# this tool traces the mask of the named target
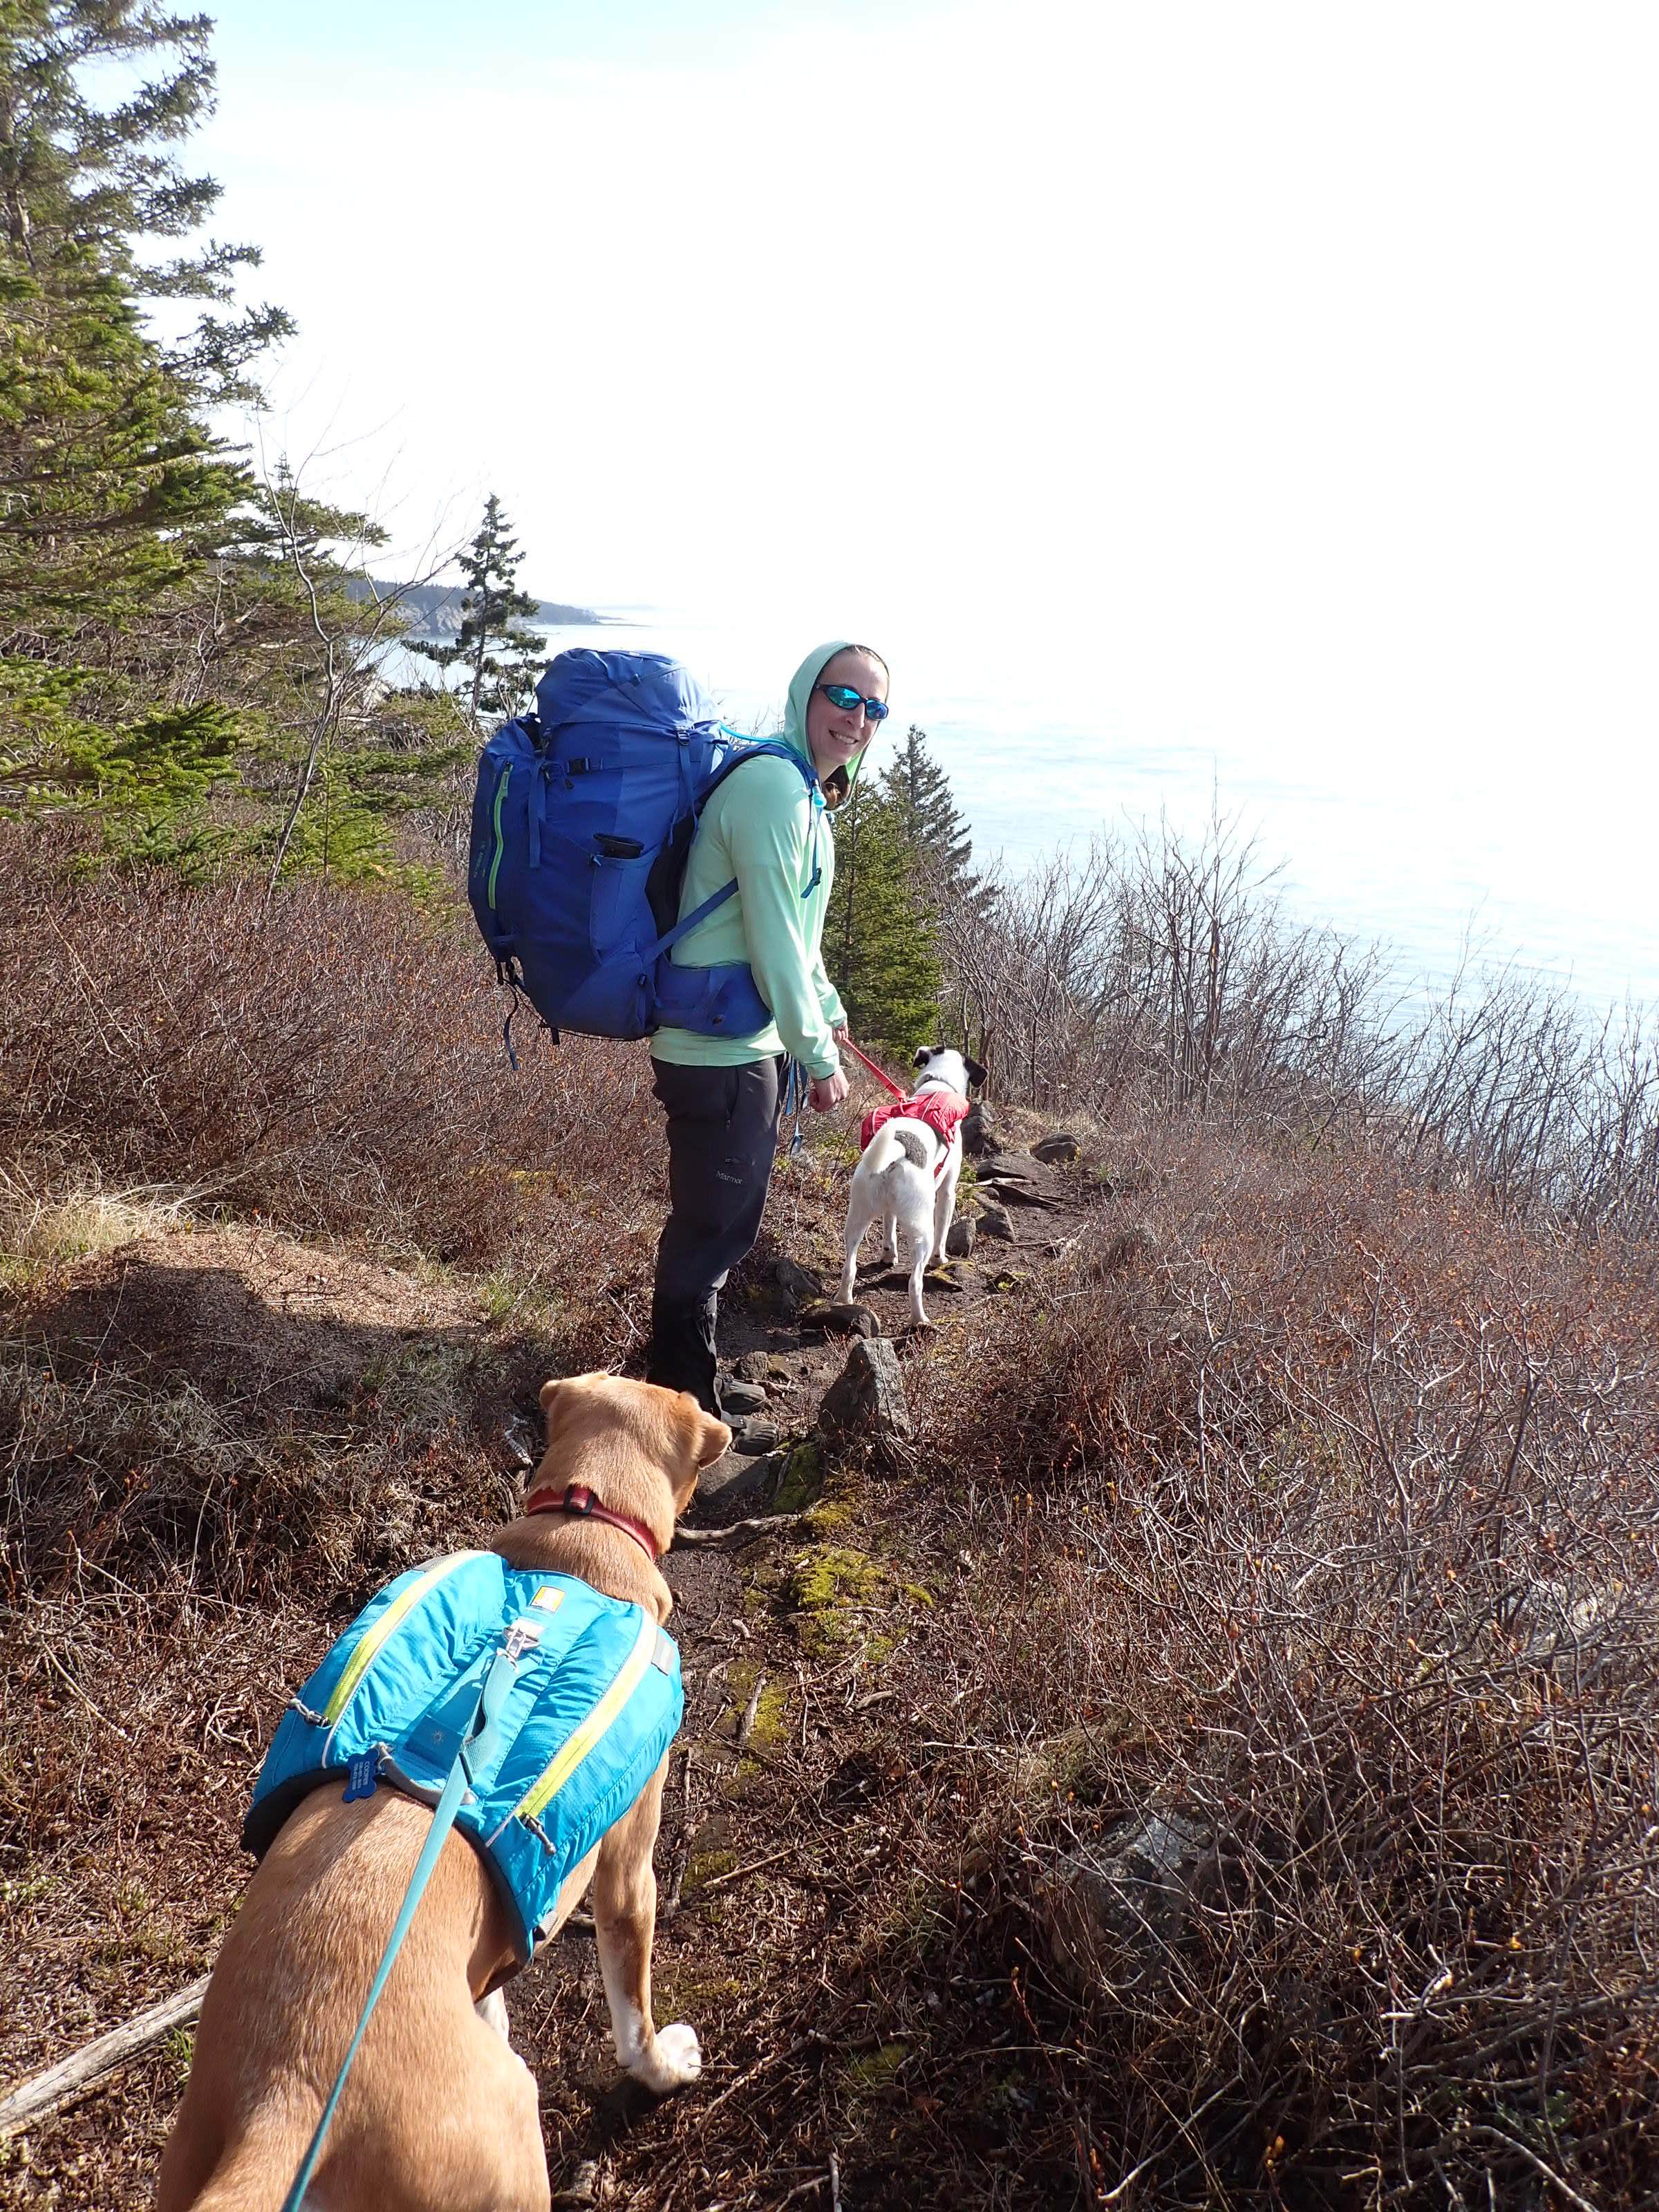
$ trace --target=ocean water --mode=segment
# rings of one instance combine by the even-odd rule
[[[945,641],[894,658],[892,729],[922,726],[972,829],[976,860],[999,857],[1016,871],[1060,848],[1166,819],[1175,830],[1196,836],[1218,811],[1249,841],[1289,916],[1387,947],[1395,984],[1405,992],[1441,989],[1462,965],[1479,971],[1509,967],[1570,986],[1593,1014],[1632,1000],[1659,1007],[1659,874],[1650,850],[1659,817],[1659,775],[1648,764],[1615,789],[1565,760],[1550,770],[1400,743],[1386,754],[1334,744],[1313,749],[1146,739],[1090,697],[1069,695],[1066,666],[1046,669],[1037,690],[1030,668],[1004,667]],[[684,660],[710,689],[733,727],[775,726],[800,644],[758,622],[747,627],[657,610],[617,607],[602,625],[550,631],[549,655],[574,645],[669,653]],[[965,690],[956,672],[967,664],[981,681]]]

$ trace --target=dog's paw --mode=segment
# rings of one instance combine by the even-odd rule
[[[629,2069],[635,2078],[657,2094],[665,2095],[690,2085],[700,2076],[702,2062],[699,2041],[694,2028],[684,2022],[669,2025],[657,2033],[651,2046]]]

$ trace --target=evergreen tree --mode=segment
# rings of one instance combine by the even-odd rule
[[[481,530],[459,563],[465,583],[459,632],[453,645],[410,641],[411,648],[444,670],[459,664],[470,672],[470,711],[475,725],[484,714],[506,718],[518,712],[529,692],[532,670],[538,670],[545,657],[546,636],[523,628],[524,618],[536,615],[539,603],[516,587],[522,557],[495,494],[486,501]]]
[[[980,882],[969,868],[972,844],[969,826],[955,804],[947,775],[929,752],[926,732],[913,724],[882,772],[879,787],[882,798],[892,809],[904,838],[912,849],[921,883],[933,897],[973,904],[979,897]]]
[[[11,257],[44,283],[62,258],[85,259],[115,281],[124,298],[196,298],[228,307],[236,271],[260,262],[258,249],[212,241],[191,252],[161,258],[139,250],[157,240],[185,240],[210,216],[222,190],[212,179],[185,174],[171,150],[214,106],[215,67],[209,52],[210,17],[173,15],[150,0],[0,0],[0,217]],[[200,396],[214,400],[246,393],[240,373],[251,357],[293,329],[285,313],[266,306],[229,317],[206,313],[165,364]],[[88,92],[108,64],[141,66],[152,56],[161,58],[161,73],[117,100],[100,105]]]
[[[196,416],[189,392],[170,374],[116,281],[86,248],[65,248],[44,277],[34,276],[0,248],[0,649],[55,659],[100,631],[125,624],[188,577],[246,488],[246,479]]]
[[[245,472],[205,426],[206,406],[246,387],[241,374],[254,352],[292,327],[274,308],[230,320],[208,313],[180,345],[168,351],[145,331],[138,316],[143,298],[198,297],[225,306],[236,269],[258,259],[254,249],[216,245],[164,260],[151,251],[157,241],[183,238],[213,207],[220,189],[209,179],[185,176],[170,149],[212,104],[207,18],[172,16],[149,0],[0,0],[0,648],[39,658],[68,659],[77,645],[95,650],[210,557],[217,533],[250,486]],[[152,53],[163,58],[162,73],[119,100],[98,104],[85,88],[110,62],[141,65]]]
[[[826,966],[845,1005],[852,1033],[858,1040],[907,1053],[931,1039],[937,1024],[941,972],[914,848],[901,813],[879,789],[855,785],[854,794],[836,817],[836,870],[823,939]]]
[[[166,258],[157,241],[185,240],[216,204],[218,186],[181,170],[173,149],[212,104],[208,18],[171,15],[155,0],[0,0],[0,812],[36,818],[74,812],[98,823],[106,852],[165,861],[191,872],[258,858],[272,875],[304,866],[410,879],[396,835],[405,817],[448,823],[471,734],[451,697],[388,690],[383,647],[404,627],[393,607],[349,590],[358,559],[379,536],[362,518],[304,498],[284,467],[260,485],[207,427],[209,406],[240,391],[250,357],[290,326],[278,310],[223,316],[234,273],[258,253],[216,244]],[[210,303],[193,331],[169,349],[146,331],[139,303],[157,296]],[[107,98],[113,64],[135,90]]]

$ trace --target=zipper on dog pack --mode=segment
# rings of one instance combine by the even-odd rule
[[[599,1743],[635,1692],[653,1660],[659,1633],[655,1619],[646,1615],[634,1645],[614,1680],[514,1810],[514,1818],[536,1820]]]
[[[411,1612],[421,1604],[432,1589],[466,1562],[486,1555],[474,1549],[445,1556],[412,1580],[358,1641],[324,1710],[323,1719],[331,1729],[337,1724],[380,1650]]]
[[[488,902],[492,911],[495,911],[497,881],[504,849],[504,837],[502,825],[502,807],[513,770],[513,764],[509,760],[503,767],[496,787],[492,813],[495,838],[494,854],[488,879],[487,894]]]

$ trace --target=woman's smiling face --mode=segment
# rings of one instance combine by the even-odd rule
[[[836,653],[820,672],[807,708],[805,730],[808,749],[821,779],[848,765],[867,744],[875,727],[867,720],[861,703],[847,711],[835,706],[822,689],[827,683],[851,686],[863,697],[885,700],[889,678],[885,667],[872,655],[854,647]]]

